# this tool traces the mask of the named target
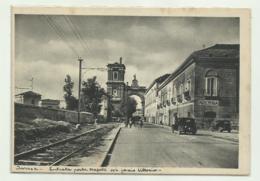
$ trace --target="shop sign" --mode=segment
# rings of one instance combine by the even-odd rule
[[[219,105],[219,101],[217,100],[199,100],[198,103],[199,105],[212,106],[218,106]]]

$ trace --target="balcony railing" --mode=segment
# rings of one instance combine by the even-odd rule
[[[190,101],[191,100],[190,91],[186,91],[182,94],[184,95],[184,99],[188,101]]]
[[[183,99],[182,101],[182,95],[177,95],[177,101],[180,103],[182,103]]]
[[[218,100],[219,98],[218,94],[219,96],[218,90],[217,92],[214,96],[213,93],[210,92],[210,93],[205,90],[207,89],[204,89],[203,92],[205,99],[212,100]]]
[[[171,98],[171,101],[172,105],[176,105],[176,98]]]
[[[168,99],[166,102],[167,106],[170,106],[170,101]]]

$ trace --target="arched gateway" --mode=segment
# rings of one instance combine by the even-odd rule
[[[134,77],[130,86],[124,82],[125,70],[125,66],[122,62],[122,58],[121,56],[119,63],[118,62],[111,64],[107,64],[108,70],[107,93],[111,97],[110,102],[114,109],[114,111],[120,111],[120,106],[121,108],[122,103],[127,101],[129,97],[134,95],[140,97],[142,106],[141,112],[140,114],[144,115],[144,109],[145,101],[144,96],[146,89],[146,87],[138,85],[138,80],[136,79],[136,75],[134,75]]]

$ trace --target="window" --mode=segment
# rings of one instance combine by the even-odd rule
[[[176,87],[174,84],[172,91],[172,97],[176,97],[177,92]]]
[[[172,90],[171,92],[171,87],[168,87],[168,99],[170,99],[172,95],[171,96]]]
[[[206,96],[217,96],[218,85],[217,78],[218,77],[206,77],[205,80],[205,92]]]
[[[117,97],[118,95],[118,93],[116,89],[114,89],[113,92],[113,96]]]
[[[118,80],[118,72],[113,72],[113,80]]]
[[[185,91],[190,91],[191,89],[191,80],[187,80],[185,87]]]
[[[205,96],[218,96],[218,76],[217,72],[213,70],[209,70],[206,74],[205,79]]]
[[[180,84],[179,90],[179,94],[180,96],[183,92],[183,84]]]

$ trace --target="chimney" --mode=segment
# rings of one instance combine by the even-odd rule
[[[122,64],[122,57],[120,57],[120,64]]]

